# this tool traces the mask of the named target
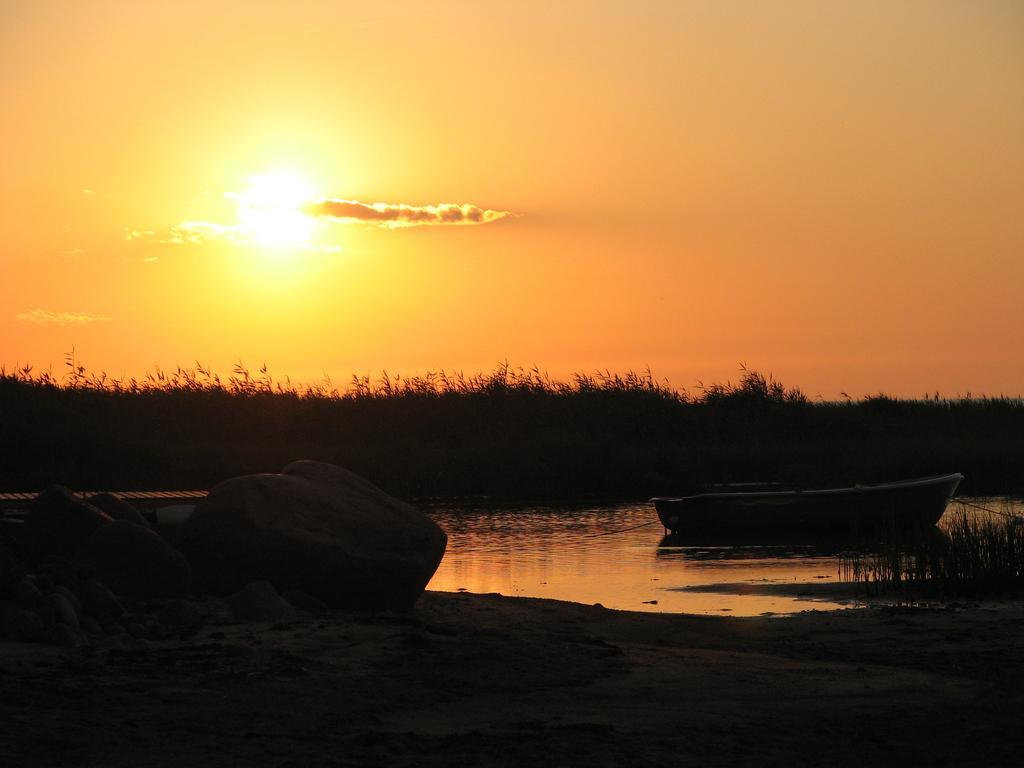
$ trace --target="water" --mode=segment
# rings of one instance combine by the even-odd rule
[[[837,609],[864,605],[857,591],[840,586],[839,562],[835,553],[818,551],[811,547],[700,547],[662,546],[663,532],[652,505],[645,503],[578,508],[538,507],[500,508],[437,507],[426,511],[450,535],[446,555],[427,589],[549,598],[630,610],[743,616]],[[1002,509],[1003,500],[981,499],[976,503]],[[947,515],[959,505],[951,504]]]

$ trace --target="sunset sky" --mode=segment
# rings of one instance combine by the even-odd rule
[[[0,364],[59,368],[71,347],[89,368],[119,376],[201,362],[226,373],[237,360],[303,381],[388,371],[489,370],[502,359],[562,376],[574,371],[650,369],[679,387],[736,378],[740,363],[770,372],[811,395],[1024,394],[1024,2],[1003,2],[446,2],[46,2],[0,2]]]

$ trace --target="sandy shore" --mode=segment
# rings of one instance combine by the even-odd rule
[[[237,622],[215,599],[200,604],[205,624],[191,636],[126,645],[103,637],[92,648],[72,649],[0,642],[0,760],[6,765],[146,766],[331,765],[850,765],[1016,765],[1024,753],[1024,610],[1018,604],[1002,608],[878,609],[747,619],[629,613],[554,601],[452,593],[426,593],[411,614],[327,613],[273,626]]]

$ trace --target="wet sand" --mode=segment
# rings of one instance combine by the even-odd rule
[[[216,599],[199,603],[205,624],[191,636],[126,644],[102,637],[90,648],[69,649],[0,642],[0,760],[6,765],[34,766],[443,765],[853,765],[1015,765],[1024,753],[1024,607],[1012,603],[995,611],[966,605],[940,609],[876,608],[775,618],[726,618],[632,613],[548,600],[427,592],[411,613],[307,615],[276,626],[237,622]]]

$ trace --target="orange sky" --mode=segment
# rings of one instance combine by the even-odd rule
[[[1024,393],[1024,9],[1020,2],[436,2],[8,2],[0,3],[0,270],[0,364],[59,365],[71,346],[89,367],[121,375],[200,361],[226,373],[237,359],[302,381],[380,371],[489,370],[502,359],[564,375],[576,370],[645,368],[679,386],[736,378],[739,363],[768,371],[811,394]]]

